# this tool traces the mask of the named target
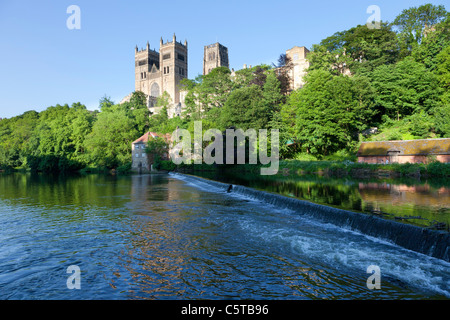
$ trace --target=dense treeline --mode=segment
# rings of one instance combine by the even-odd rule
[[[283,54],[275,65],[262,65],[233,72],[226,68],[217,68],[207,75],[184,81],[183,86],[187,92],[185,101],[187,108],[181,116],[169,119],[167,109],[171,105],[166,94],[158,100],[163,110],[154,116],[147,110],[145,94],[134,92],[129,103],[115,104],[108,97],[101,98],[99,111],[90,111],[79,103],[52,106],[41,112],[30,111],[16,117],[0,120],[0,168],[28,168],[41,171],[77,170],[91,167],[126,168],[131,160],[130,144],[148,130],[170,134],[178,127],[193,131],[194,121],[202,120],[204,130],[215,128],[222,130],[229,128],[280,129],[281,155],[285,158],[329,159],[354,154],[359,143],[365,139],[382,140],[450,137],[450,16],[444,7],[427,4],[419,7],[406,9],[392,23],[382,22],[379,28],[371,29],[364,24],[332,35],[313,47],[308,57],[310,64],[303,88],[289,93],[289,74],[293,63]],[[364,135],[365,129],[378,127],[378,134]]]
[[[183,117],[181,125],[190,128],[194,120],[202,119],[205,130],[209,128],[224,129],[228,127],[280,129],[282,156],[286,158],[333,159],[333,155],[347,156],[355,153],[361,140],[391,140],[450,137],[450,17],[444,6],[427,5],[406,9],[391,23],[381,22],[379,28],[372,28],[362,25],[334,34],[314,46],[308,56],[310,64],[303,88],[287,94],[289,72],[293,63],[282,54],[276,66],[258,66],[238,71],[232,77],[226,68],[217,68],[210,74],[186,81],[188,114]],[[378,129],[378,135],[365,135],[368,128]]]
[[[115,105],[106,97],[100,101],[100,111],[88,111],[85,106],[75,102],[72,106],[64,105],[58,105],[50,107],[39,113],[31,111],[10,119],[4,119],[0,121],[0,165],[4,168],[29,168],[33,170],[46,172],[79,170],[91,166],[95,167],[116,168],[125,165],[131,161],[130,148],[131,144],[141,133],[149,128],[149,112],[145,104],[146,100],[142,93],[135,93],[131,101],[123,104]]]

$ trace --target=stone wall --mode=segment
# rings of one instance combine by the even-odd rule
[[[408,163],[426,163],[430,161],[430,157],[435,157],[437,161],[444,163],[450,163],[450,155],[437,155],[433,156],[415,155],[405,156],[399,155],[397,163],[403,164]],[[392,163],[389,156],[368,156],[362,157],[358,157],[358,162],[363,163],[361,162],[372,164],[381,164]]]

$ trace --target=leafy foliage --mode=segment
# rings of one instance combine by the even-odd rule
[[[314,155],[326,155],[344,148],[351,148],[358,139],[358,132],[364,129],[375,113],[374,109],[373,92],[367,90],[368,86],[368,79],[360,77],[334,76],[329,72],[322,70],[313,70],[306,76],[306,84],[302,89],[295,92],[289,97],[286,108],[295,113],[295,122],[294,137],[303,150]],[[286,112],[287,118],[285,118],[286,124],[292,121],[289,112]]]
[[[427,4],[417,7],[413,7],[403,10],[401,14],[397,16],[392,25],[398,29],[398,36],[404,55],[415,49],[421,42],[427,31],[433,26],[439,23],[449,15],[444,6],[443,5],[435,6],[431,4]]]
[[[0,168],[25,168],[47,172],[78,170],[82,168],[117,168],[125,172],[131,164],[130,144],[149,130],[164,134],[182,128],[193,132],[194,121],[202,120],[203,131],[213,128],[223,130],[232,127],[244,129],[279,129],[281,156],[285,158],[312,159],[351,158],[362,139],[381,140],[450,137],[450,17],[444,6],[426,5],[404,9],[392,23],[382,22],[379,28],[369,29],[364,24],[335,33],[313,46],[307,58],[310,64],[303,88],[291,92],[290,84],[293,62],[283,53],[273,65],[261,65],[232,72],[226,67],[215,68],[207,75],[182,80],[186,108],[180,116],[168,118],[172,101],[166,92],[158,100],[159,113],[152,115],[147,107],[147,96],[141,92],[133,92],[128,103],[116,104],[106,95],[99,100],[99,111],[88,111],[85,106],[79,103],[52,106],[41,112],[29,111],[13,118],[0,120]],[[376,127],[382,132],[371,136],[363,136],[364,129]],[[169,162],[159,161],[161,168],[173,169]]]

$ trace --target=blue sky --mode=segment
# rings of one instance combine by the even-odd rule
[[[175,31],[178,41],[188,40],[189,58],[189,78],[194,78],[202,72],[203,47],[218,41],[229,48],[230,68],[241,69],[244,64],[255,65],[275,62],[279,54],[296,45],[310,47],[335,32],[345,30],[360,24],[365,24],[370,15],[366,11],[369,5],[380,6],[382,21],[392,21],[403,9],[428,3],[444,4],[445,0],[437,1],[396,0],[290,1],[259,0],[193,1],[165,0],[161,1],[116,1],[90,0],[18,1],[0,0],[0,118],[9,118],[30,110],[41,111],[52,105],[79,102],[83,103],[91,110],[98,108],[98,101],[105,95],[110,96],[115,103],[134,90],[134,46],[144,47],[149,40],[151,48],[159,49],[159,39],[170,40]],[[65,24],[70,15],[66,12],[69,5],[78,5],[81,11],[81,30],[69,30]]]

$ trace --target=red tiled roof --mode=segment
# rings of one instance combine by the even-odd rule
[[[138,139],[133,142],[133,144],[138,143],[146,143],[148,142],[150,137],[153,138],[157,138],[159,135],[156,133],[152,132],[148,132],[146,133]]]
[[[161,137],[167,139],[165,140],[169,140],[170,138],[170,134],[163,135],[153,132],[148,132],[146,133],[138,139],[133,142],[133,144],[140,143],[146,143],[152,138],[156,138]]]

